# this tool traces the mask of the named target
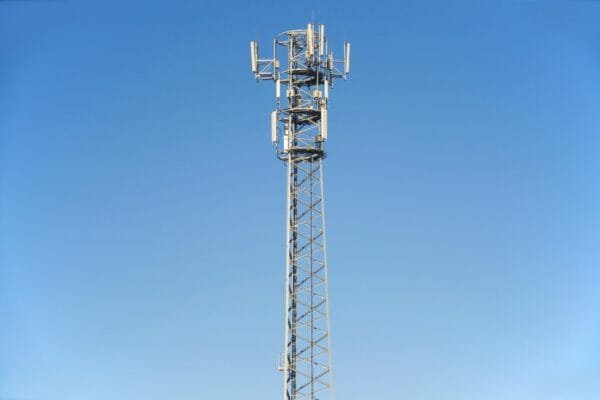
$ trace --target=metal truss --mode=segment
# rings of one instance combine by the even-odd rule
[[[292,156],[288,162],[287,262],[286,271],[286,333],[284,369],[285,376],[284,383],[285,399],[328,399],[332,388],[327,279],[326,251],[322,170],[322,159],[315,157],[300,157]]]

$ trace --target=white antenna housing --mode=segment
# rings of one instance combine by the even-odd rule
[[[308,24],[307,29],[306,39],[307,43],[307,48],[306,50],[307,54],[307,58],[312,58],[314,54],[314,29],[312,24]]]
[[[281,96],[281,86],[280,79],[277,79],[276,82],[275,86],[276,90],[276,99],[279,100]]]
[[[287,127],[283,136],[283,149],[284,153],[287,153],[289,149],[289,140],[290,140],[289,136],[289,132]]]
[[[349,42],[345,42],[344,47],[344,73],[347,74],[350,72],[350,44]]]
[[[329,83],[327,79],[325,79],[324,82],[324,96],[325,100],[328,100],[329,96]]]
[[[319,24],[319,56],[323,56],[325,51],[325,27],[322,23],[320,26]]]
[[[327,139],[327,132],[328,128],[327,119],[327,109],[324,103],[321,106],[321,133],[320,131],[322,141],[326,141]]]
[[[278,116],[278,112],[274,110],[271,114],[271,137],[272,143],[276,143],[277,141],[277,128]]]
[[[251,60],[251,64],[252,72],[257,73],[258,71],[258,43],[255,41],[251,41],[250,44]]]

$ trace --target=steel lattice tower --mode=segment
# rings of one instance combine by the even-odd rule
[[[257,80],[275,80],[277,107],[271,114],[272,141],[275,146],[277,157],[287,165],[287,218],[285,340],[283,357],[279,368],[284,374],[284,400],[329,400],[333,398],[330,341],[323,178],[323,160],[326,156],[324,145],[327,138],[327,113],[329,93],[335,78],[346,78],[349,72],[350,44],[344,43],[344,60],[336,60],[328,49],[323,25],[308,24],[307,29],[284,31],[273,40],[273,59],[260,59],[257,42],[251,42],[251,66]],[[280,65],[278,55],[283,51],[287,60],[286,65]],[[283,98],[280,91],[282,86],[286,89]]]

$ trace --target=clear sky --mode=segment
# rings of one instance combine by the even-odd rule
[[[269,114],[274,106],[274,85],[253,82],[247,43],[256,38],[268,49],[271,38],[283,30],[303,27],[312,18],[326,24],[331,45],[340,50],[344,39],[353,43],[352,78],[333,89],[325,176],[336,397],[341,400],[600,400],[600,39],[600,2],[379,2],[147,1],[140,2],[0,1],[0,398],[25,400],[279,399],[282,379],[275,365],[283,343],[285,170],[270,147]]]

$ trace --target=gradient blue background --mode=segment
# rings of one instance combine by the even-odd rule
[[[338,50],[345,38],[353,43],[352,77],[332,91],[326,179],[336,399],[487,400],[600,400],[600,112],[600,4],[593,2],[473,2],[454,4],[423,2],[244,2],[0,2],[0,7],[0,398],[45,400],[278,399],[281,395],[280,373],[274,367],[283,342],[284,166],[275,159],[269,141],[269,113],[275,105],[272,83],[256,85],[249,70],[248,40],[258,39],[265,50],[276,33],[304,26],[312,17],[326,24],[330,42]]]

